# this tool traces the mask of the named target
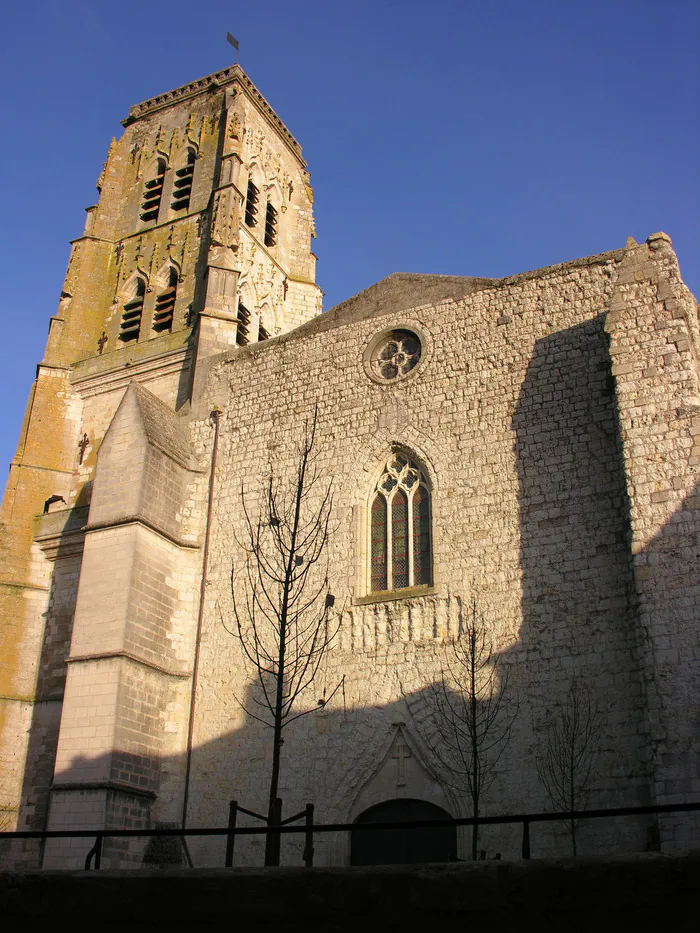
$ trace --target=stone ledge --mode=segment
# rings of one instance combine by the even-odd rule
[[[356,597],[353,601],[353,605],[365,605],[377,603],[394,601],[427,596],[432,596],[438,594],[439,590],[436,586],[430,584],[422,585],[394,590],[379,591],[373,592],[364,596]]]

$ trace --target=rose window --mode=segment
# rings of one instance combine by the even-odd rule
[[[416,334],[407,330],[393,330],[379,341],[372,352],[370,365],[374,375],[385,381],[396,381],[408,375],[420,361],[421,355],[421,343]]]

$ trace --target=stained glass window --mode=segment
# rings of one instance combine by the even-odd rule
[[[400,488],[393,498],[391,506],[392,541],[392,580],[394,589],[409,586],[408,533],[408,504],[406,495]]]
[[[371,587],[373,591],[387,589],[386,558],[387,536],[387,509],[386,500],[378,493],[374,499],[371,511]]]
[[[370,575],[372,592],[403,589],[432,583],[430,527],[431,523],[430,492],[423,471],[403,454],[395,452],[389,459],[375,489],[371,510],[370,544],[371,562]]]
[[[413,548],[414,586],[431,583],[430,550],[430,506],[428,492],[424,486],[419,486],[414,494],[412,503],[413,519]]]

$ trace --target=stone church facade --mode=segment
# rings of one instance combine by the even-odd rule
[[[475,600],[495,647],[511,732],[482,805],[486,815],[550,809],[535,763],[575,679],[594,695],[600,716],[591,807],[677,803],[700,796],[698,624],[700,411],[698,305],[682,282],[670,239],[663,232],[616,250],[504,279],[395,274],[323,314],[314,270],[312,192],[299,145],[238,65],[133,107],[110,149],[83,235],[73,243],[66,279],[31,396],[3,502],[0,804],[8,829],[224,826],[230,799],[258,812],[265,809],[271,752],[269,732],[245,713],[255,679],[234,635],[233,596],[242,585],[243,499],[255,513],[270,474],[284,484],[294,473],[305,423],[316,414],[316,470],[333,488],[332,532],[327,549],[336,636],[300,709],[319,709],[290,726],[285,736],[280,792],[288,815],[312,801],[320,822],[354,821],[372,807],[396,800],[422,801],[455,816],[470,815],[467,795],[447,773],[430,696]],[[583,826],[580,839],[590,852],[682,848],[698,841],[690,818],[645,818]],[[67,867],[83,864],[85,841],[18,842],[3,854],[16,864]],[[484,828],[482,841],[487,853],[518,854],[517,828]],[[348,864],[350,843],[341,835],[317,839],[317,863]],[[140,863],[146,843],[111,842],[104,853],[109,865]],[[190,839],[194,864],[223,864],[223,842]],[[553,825],[532,841],[535,855],[567,851],[563,830]],[[238,861],[260,863],[262,842],[237,843]],[[284,842],[292,862],[297,844]]]

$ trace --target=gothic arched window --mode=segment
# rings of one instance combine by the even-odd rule
[[[430,490],[424,472],[403,453],[397,452],[391,456],[373,494],[370,509],[370,591],[375,592],[427,585],[432,583]]]

